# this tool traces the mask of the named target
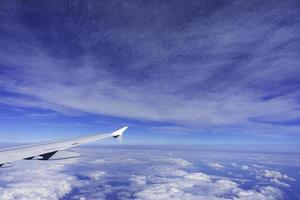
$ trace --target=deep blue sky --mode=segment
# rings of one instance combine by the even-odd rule
[[[300,4],[299,0],[235,1],[215,0],[121,1],[1,1],[0,8],[0,141],[34,141],[57,138],[78,136],[101,131],[110,131],[128,124],[128,143],[227,144],[263,144],[300,145]]]

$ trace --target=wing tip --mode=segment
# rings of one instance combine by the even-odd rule
[[[121,136],[128,128],[128,126],[126,126],[124,127],[119,129],[113,132],[112,135],[115,137]]]

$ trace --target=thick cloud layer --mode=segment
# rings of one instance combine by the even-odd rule
[[[1,170],[0,181],[0,199],[5,200],[30,200],[34,199],[39,200],[55,200],[59,199],[71,191],[74,186],[79,186],[79,182],[75,176],[71,175],[65,171],[68,165],[72,164],[76,164],[76,160],[70,160],[66,161],[59,161],[61,162],[53,161],[46,162],[36,161],[28,161],[18,162],[14,164],[10,167],[6,168],[6,164]]]
[[[265,200],[293,199],[297,197],[297,184],[299,184],[299,174],[290,172],[299,170],[299,157],[296,161],[292,155],[285,155],[285,161],[273,159],[278,163],[266,164],[265,160],[272,160],[272,155],[264,154],[245,154],[242,159],[239,154],[232,152],[223,153],[219,152],[209,152],[215,156],[208,156],[207,152],[190,150],[178,151],[163,149],[152,149],[117,147],[95,148],[80,148],[81,157],[75,159],[46,161],[21,161],[8,168],[1,168],[0,185],[0,199],[31,200],[31,199],[50,200],[89,199],[87,200],[113,199],[127,200],[132,199],[184,199],[188,200],[211,199],[219,200],[223,199],[242,200],[254,199]],[[287,176],[282,164],[287,165],[291,170]],[[256,157],[254,161],[251,156]],[[207,163],[214,163],[208,166]]]

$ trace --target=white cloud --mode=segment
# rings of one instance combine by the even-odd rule
[[[213,162],[209,162],[205,164],[210,167],[218,170],[219,169],[224,169],[225,168],[222,164]]]
[[[179,163],[175,164],[171,157],[169,164],[167,164],[169,159],[165,158],[163,162],[155,166],[144,172],[144,174],[132,178],[133,182],[142,180],[142,184],[139,184],[138,191],[134,192],[135,199],[171,199],[175,200],[177,199],[196,200],[207,199],[218,200],[225,199],[246,200],[250,199],[267,200],[274,200],[281,199],[282,195],[280,190],[274,187],[268,186],[263,186],[251,189],[242,189],[236,181],[245,181],[245,180],[215,176],[206,174],[200,171],[189,172],[189,171],[184,169],[189,169],[192,165],[183,166]],[[213,166],[215,167],[215,162]]]
[[[269,186],[265,186],[267,187],[261,187],[258,191],[252,190],[248,190],[239,191],[238,193],[238,197],[234,198],[234,200],[272,200],[282,199],[283,197],[281,191],[276,188]]]
[[[251,166],[259,169],[264,169],[266,167],[261,165],[256,164],[252,164]]]
[[[102,171],[94,171],[90,172],[86,175],[93,180],[97,181],[98,180],[99,180],[105,176],[106,176],[106,172]]]
[[[247,165],[240,165],[236,163],[232,163],[230,164],[234,167],[237,167],[242,168],[240,169],[247,171],[248,169],[249,171],[251,167]]]
[[[136,184],[139,185],[146,185],[146,176],[134,175],[130,178],[130,180],[131,182]]]
[[[165,178],[161,180],[161,182],[154,184],[146,185],[142,191],[136,193],[135,196],[138,199],[174,199],[172,200],[181,199],[191,200],[196,199],[213,199],[217,200],[226,199],[245,200],[248,199],[271,200],[275,200],[281,197],[281,192],[277,189],[269,186],[267,187],[261,187],[256,190],[245,190],[239,187],[238,184],[232,181],[228,180],[221,179],[213,181],[209,176],[205,174],[200,172],[194,173],[188,173],[185,175],[177,178],[167,179]],[[148,176],[149,181],[151,182],[151,176]]]
[[[286,175],[279,172],[280,171],[270,170],[264,170],[264,176],[270,178],[278,178],[282,179],[291,180],[291,178]]]
[[[30,200],[34,199],[39,200],[57,200],[72,191],[73,186],[79,186],[79,182],[75,176],[69,175],[65,172],[67,165],[71,163],[75,163],[75,160],[63,161],[33,161],[25,161],[14,163],[13,167],[7,168],[1,168],[1,173],[0,178],[2,187],[0,187],[0,200],[10,200],[14,199],[19,200]]]
[[[289,187],[291,186],[287,183],[286,183],[282,181],[295,181],[295,179],[288,176],[278,171],[274,170],[266,169],[266,167],[261,165],[253,164],[251,166],[249,165],[240,165],[234,164],[234,166],[239,167],[243,170],[247,171],[256,176],[256,179],[261,180],[266,180],[271,183],[274,184],[285,187]]]
[[[286,175],[279,172],[280,171],[270,170],[263,170],[265,171],[261,171],[260,174],[262,176],[269,179],[271,182],[284,187],[289,187],[291,186],[287,183],[283,182],[283,180],[288,181],[294,181],[296,180]]]
[[[157,161],[171,163],[175,164],[177,166],[184,167],[188,167],[192,165],[193,164],[188,161],[180,158],[169,157],[166,161],[165,158],[156,158],[155,160]]]
[[[123,169],[134,168],[135,175],[129,174],[127,179],[130,181],[130,187],[124,186],[117,186],[117,188],[112,187],[112,191],[117,190],[126,190],[125,196],[134,196],[138,199],[150,199],[169,198],[174,199],[178,198],[195,199],[219,199],[226,197],[230,199],[243,200],[254,199],[265,200],[282,199],[281,189],[288,186],[287,180],[291,180],[288,176],[267,167],[261,164],[248,164],[252,162],[259,163],[286,164],[290,164],[295,162],[295,158],[293,155],[280,157],[276,155],[268,154],[255,154],[257,153],[242,154],[247,163],[243,164],[240,153],[225,153],[203,154],[197,162],[205,165],[209,164],[213,167],[217,167],[217,169],[225,169],[220,167],[226,166],[226,170],[221,170],[225,172],[232,172],[228,177],[224,176],[217,176],[213,174],[208,174],[204,171],[197,168],[195,162],[176,157],[176,152],[153,152],[151,154],[146,150],[134,154],[126,151],[125,155],[129,155],[126,159],[122,158],[125,154],[114,153],[114,157],[104,157],[111,154],[111,150],[103,153],[103,159],[107,162],[92,163],[98,165],[110,165],[121,164]],[[222,160],[224,158],[240,162],[228,162],[236,169],[242,170],[241,173],[233,172],[229,166],[215,161]],[[257,185],[247,189],[242,188],[244,183],[250,184],[254,181],[257,181]],[[100,184],[105,184],[106,180],[104,178]],[[247,172],[247,178],[242,177]],[[283,177],[282,181],[279,177]],[[208,158],[213,159],[208,161]],[[261,185],[258,183],[265,183]]]
[[[241,168],[243,170],[248,170],[249,168],[250,167],[246,165],[242,165]]]
[[[67,194],[69,194],[68,198],[76,200],[82,198],[93,200],[104,199],[113,196],[117,196],[121,199],[172,199],[199,200],[203,199],[222,200],[228,199],[235,200],[278,200],[283,198],[281,190],[277,188],[288,186],[281,180],[291,180],[291,178],[275,170],[271,170],[259,165],[257,169],[252,165],[247,165],[249,172],[254,172],[261,175],[263,179],[245,189],[242,184],[248,180],[242,177],[244,170],[240,174],[236,173],[230,177],[217,176],[204,171],[198,165],[200,160],[189,161],[182,158],[176,157],[176,153],[169,153],[165,151],[149,151],[144,149],[138,150],[134,149],[103,149],[81,148],[81,157],[72,160],[41,162],[42,161],[22,161],[10,168],[4,168],[0,170],[6,173],[0,174],[1,184],[7,186],[0,188],[0,199],[6,200],[16,198],[21,200],[42,199],[53,200],[61,198]],[[235,166],[241,169],[242,164],[232,163]],[[241,157],[236,157],[230,154],[230,158],[234,160]],[[93,162],[98,157],[102,158],[97,162]],[[249,185],[255,180],[249,179]],[[75,192],[70,194],[73,188]],[[204,164],[208,161],[205,161],[200,164]],[[263,180],[263,184],[258,184]],[[265,159],[262,155],[260,158]],[[224,158],[224,154],[220,153]],[[226,168],[230,171],[230,167]]]
[[[189,174],[185,175],[186,178],[195,180],[204,181],[210,182],[211,180],[209,176],[203,173],[199,172],[191,174]]]
[[[278,185],[285,187],[289,187],[291,186],[287,183],[281,181],[276,178],[272,178],[270,181]]]
[[[84,34],[83,41],[74,42],[77,46],[104,48],[96,42],[103,39],[117,49],[122,46],[126,46],[125,53],[135,55],[133,60],[122,54],[113,54],[106,57],[88,51],[77,57],[80,62],[72,63],[73,59],[48,53],[48,49],[40,44],[39,37],[21,24],[9,21],[11,26],[4,26],[25,34],[27,39],[21,45],[12,38],[8,40],[1,40],[1,46],[6,46],[0,53],[0,58],[4,73],[0,77],[0,85],[2,89],[15,95],[1,96],[0,103],[25,107],[35,107],[54,110],[66,114],[90,113],[101,115],[167,122],[172,122],[180,125],[200,127],[204,130],[214,127],[210,130],[219,132],[230,129],[228,132],[274,133],[278,132],[299,133],[299,126],[283,126],[255,123],[253,119],[258,121],[277,122],[298,119],[300,115],[298,97],[300,92],[286,82],[299,79],[299,57],[291,45],[296,42],[298,25],[288,24],[284,27],[280,26],[271,19],[280,21],[291,15],[298,15],[298,11],[290,4],[280,2],[271,6],[263,5],[258,10],[256,3],[243,4],[236,0],[233,3],[208,12],[204,19],[200,16],[195,16],[186,21],[171,10],[166,13],[166,6],[148,5],[152,9],[133,3],[125,3],[141,21],[132,20],[142,27],[147,25],[147,18],[142,17],[146,12],[155,23],[138,30],[129,25],[117,28],[108,26],[104,36],[102,31]],[[114,65],[114,60],[127,60],[126,64]],[[104,24],[97,17],[95,24],[100,23],[95,27],[95,31]],[[174,30],[174,26],[179,19],[181,25]],[[69,32],[82,32],[76,30],[71,26]],[[200,3],[199,9],[208,8]],[[162,30],[161,34],[157,34],[157,30]],[[184,126],[181,131],[187,131]],[[231,125],[238,126],[233,129]]]
[[[187,174],[185,170],[180,169],[180,166],[174,165],[173,166],[168,164],[166,165],[156,164],[158,165],[151,166],[150,168],[152,172],[155,172],[166,177],[178,177],[183,176]]]

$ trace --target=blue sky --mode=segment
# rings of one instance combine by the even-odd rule
[[[300,4],[297,0],[239,1],[196,0],[186,1],[122,1],[71,1],[32,1],[28,2],[12,1],[1,1],[0,22],[0,137],[1,141],[13,141],[24,142],[84,135],[101,131],[110,131],[125,125],[129,125],[127,143],[176,144],[224,144],[299,145],[300,141],[300,36]]]

